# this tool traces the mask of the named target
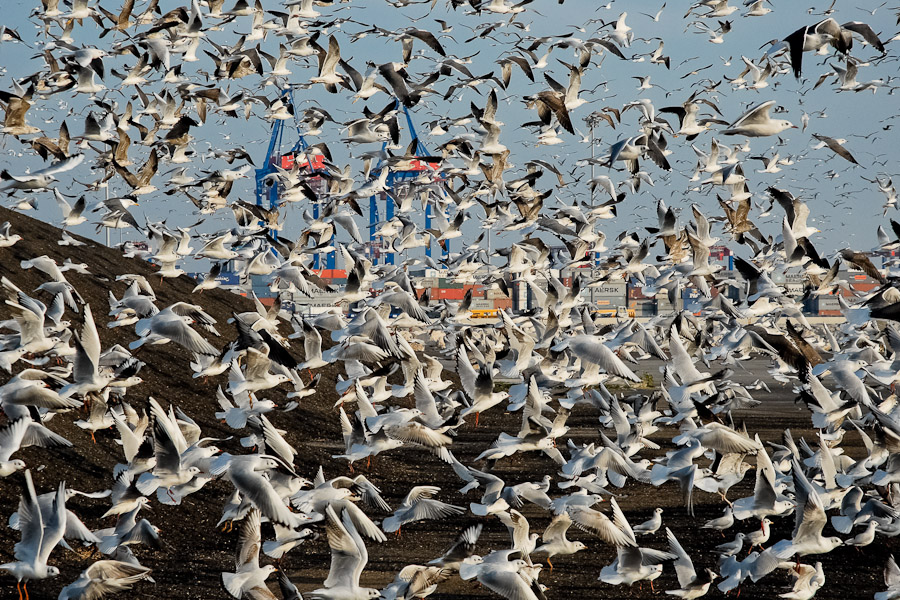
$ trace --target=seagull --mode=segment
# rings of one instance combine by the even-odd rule
[[[26,468],[26,463],[19,459],[11,459],[11,455],[25,447],[34,445],[49,448],[61,446],[72,446],[71,442],[48,430],[44,426],[28,417],[23,416],[10,423],[0,431],[0,477],[6,477],[16,472]]]
[[[464,561],[460,568],[460,577],[464,580],[469,580],[474,578],[485,587],[505,598],[514,598],[522,600],[536,600],[541,597],[543,593],[536,579],[530,576],[527,571],[529,567],[528,563],[520,557],[521,553],[515,549],[504,551],[495,551],[483,558],[477,555],[473,555]]]
[[[506,392],[494,392],[493,375],[493,365],[479,363],[479,369],[476,373],[465,347],[461,345],[457,353],[457,369],[463,389],[471,401],[471,405],[459,413],[462,418],[473,412],[476,413],[476,428],[481,413],[505,400],[510,395]]]
[[[772,548],[778,558],[785,559],[795,555],[802,556],[827,553],[844,543],[840,538],[832,536],[827,538],[822,536],[822,531],[828,520],[824,510],[820,496],[803,473],[798,462],[794,459],[792,463],[792,470],[797,498],[797,517],[792,539],[779,541]]]
[[[588,548],[583,542],[567,540],[566,534],[572,524],[572,520],[567,512],[563,512],[558,515],[556,515],[544,531],[541,539],[543,543],[539,546],[535,548],[534,553],[547,553],[547,561],[551,568],[551,573],[554,567],[550,559],[558,555],[571,555]]]
[[[790,600],[808,600],[814,596],[825,584],[825,576],[821,561],[814,566],[803,564],[791,566],[792,587],[791,591],[782,594],[778,597]]]
[[[285,527],[294,527],[301,522],[299,515],[291,512],[285,502],[278,494],[272,484],[271,479],[262,475],[268,471],[281,468],[282,463],[276,458],[263,455],[253,455],[233,456],[225,452],[214,459],[211,472],[214,476],[224,474],[245,499],[258,509],[262,515],[273,522]]]
[[[436,486],[416,486],[411,489],[394,513],[383,521],[382,527],[385,532],[397,532],[399,537],[403,525],[423,520],[437,520],[465,513],[465,508],[444,503],[433,498],[441,489]]]
[[[149,471],[142,473],[135,484],[140,493],[145,495],[153,493],[159,488],[168,489],[168,494],[172,494],[171,488],[187,483],[202,472],[198,467],[187,464],[184,459],[184,454],[188,446],[187,442],[178,424],[168,417],[159,404],[152,397],[150,400],[151,412],[155,418],[152,431],[156,461],[155,466]]]
[[[216,357],[220,352],[189,326],[195,321],[209,325],[213,323],[200,306],[182,302],[178,302],[149,317],[139,320],[135,327],[140,339],[128,344],[132,351],[146,344],[158,344],[173,341],[194,353]]]
[[[462,531],[448,550],[440,557],[429,562],[428,564],[438,566],[449,571],[458,571],[460,566],[463,562],[467,558],[473,554],[477,542],[483,528],[483,524],[479,524],[468,526]]]
[[[85,222],[88,219],[82,214],[86,206],[85,196],[81,196],[74,205],[69,205],[59,190],[54,188],[54,193],[56,201],[61,211],[63,219],[61,223],[64,229],[69,227],[73,227]]]
[[[662,518],[663,508],[656,508],[654,511],[653,516],[648,520],[632,527],[633,532],[637,535],[650,535],[658,531],[662,524]]]
[[[83,152],[58,161],[43,169],[25,175],[11,175],[5,170],[0,173],[0,179],[6,182],[1,189],[10,190],[41,190],[47,188],[57,180],[56,175],[73,170],[83,162],[85,157]]]
[[[74,582],[64,587],[58,596],[58,600],[81,600],[98,599],[108,594],[132,589],[132,586],[140,581],[149,579],[150,569],[142,566],[116,560],[101,560],[93,563],[79,575]]]
[[[328,92],[336,93],[337,89],[336,85],[344,82],[344,76],[340,75],[336,73],[336,68],[341,59],[339,43],[336,36],[332,35],[329,39],[328,49],[326,53],[320,57],[319,74],[310,79],[310,83],[322,83]]]
[[[47,562],[52,551],[62,539],[66,526],[65,483],[61,481],[46,519],[42,513],[35,490],[30,470],[25,470],[25,494],[21,496],[18,511],[19,523],[22,539],[16,546],[14,556],[17,561],[0,565],[0,569],[9,572],[17,581],[17,590],[21,600],[23,589],[27,596],[27,584],[29,580],[38,580],[59,576],[59,569],[54,566],[48,566]]]
[[[742,549],[745,538],[745,533],[739,532],[732,541],[721,544],[715,547],[715,551],[723,557],[734,556],[738,554]]]
[[[875,593],[874,600],[893,600],[900,597],[900,570],[893,556],[890,554],[883,572],[884,582],[888,589],[884,591]]]
[[[788,129],[798,128],[787,120],[777,119],[771,119],[769,113],[776,104],[776,100],[769,100],[753,106],[721,132],[724,135],[742,135],[748,137],[762,137],[776,135]]]
[[[329,545],[331,549],[331,565],[328,577],[324,582],[323,587],[310,592],[309,597],[315,600],[366,600],[380,597],[380,592],[376,589],[360,587],[359,579],[368,561],[368,554],[363,541],[347,512],[343,512],[339,520],[334,508],[328,506],[325,511],[326,517],[326,531]]]
[[[614,517],[613,521],[631,543],[617,546],[617,556],[615,561],[601,570],[600,580],[613,585],[626,584],[630,586],[637,582],[648,580],[653,590],[653,581],[662,574],[663,562],[675,559],[676,555],[672,553],[637,546],[634,532],[621,510],[616,501],[612,498],[611,503]]]
[[[710,569],[704,569],[701,575],[697,574],[690,558],[669,528],[665,528],[671,553],[676,556],[674,564],[679,584],[681,589],[673,590],[667,590],[666,593],[687,600],[701,597],[707,594],[712,581],[719,576]]]
[[[11,224],[7,221],[0,225],[0,248],[7,248],[12,246],[23,239],[21,235],[17,234],[12,234],[10,231]]]
[[[266,579],[277,570],[274,565],[259,566],[259,554],[261,543],[260,516],[259,510],[254,508],[250,510],[241,522],[237,551],[235,557],[235,573],[224,572],[221,574],[223,587],[233,597],[239,599],[246,597],[251,597],[261,599],[275,599],[265,584]]]
[[[757,462],[756,477],[753,496],[739,499],[733,503],[733,517],[742,520],[752,517],[762,519],[768,516],[783,514],[795,507],[794,503],[786,498],[779,499],[775,486],[775,470],[770,458],[765,450],[761,446],[757,453]],[[758,435],[755,440],[759,444]]]

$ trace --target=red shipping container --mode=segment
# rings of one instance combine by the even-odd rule
[[[342,269],[320,269],[311,271],[315,273],[320,277],[324,279],[346,279],[347,275],[346,270]]]
[[[462,289],[454,289],[440,288],[436,290],[438,293],[436,297],[440,299],[455,300],[463,300],[465,296],[465,291]]]
[[[302,154],[287,154],[281,156],[281,168],[284,169],[289,170],[293,168],[296,161],[300,160],[300,168],[307,168],[311,165],[313,170],[320,170],[325,168],[325,157],[320,154],[309,155],[300,153]]]

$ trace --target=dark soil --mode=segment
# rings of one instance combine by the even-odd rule
[[[107,289],[120,296],[125,286],[114,281],[116,274],[139,273],[153,282],[160,308],[182,299],[197,303],[217,319],[222,337],[209,340],[220,347],[236,333],[226,322],[233,311],[253,310],[251,301],[221,290],[190,295],[194,282],[186,277],[160,283],[149,263],[121,258],[119,251],[92,243],[80,248],[59,247],[59,229],[0,207],[0,222],[11,221],[12,231],[26,238],[12,248],[0,249],[0,271],[26,292],[46,281],[42,272],[20,270],[19,261],[46,253],[61,264],[66,257],[89,264],[93,276],[66,275],[93,309],[104,349],[115,343],[125,345],[136,338],[133,328],[106,329]],[[215,529],[231,484],[215,480],[174,508],[153,502],[153,511],[143,515],[160,528],[165,547],[163,551],[134,550],[141,563],[152,568],[156,584],[141,583],[121,597],[140,598],[218,599],[228,597],[219,584],[221,571],[232,570],[237,531],[225,532]],[[73,425],[79,414],[60,414],[47,425],[73,442],[73,448],[60,450],[26,449],[15,456],[27,462],[39,493],[52,490],[60,479],[76,490],[95,491],[110,488],[112,467],[123,457],[113,431],[99,431],[93,444],[88,433]],[[235,433],[216,420],[215,386],[226,382],[225,374],[208,382],[191,378],[188,353],[173,344],[144,348],[138,357],[147,364],[141,373],[144,383],[128,392],[127,400],[140,410],[151,395],[164,405],[178,405],[201,426],[204,436],[226,437]],[[270,414],[273,424],[287,431],[286,439],[298,449],[297,472],[311,479],[322,464],[327,478],[348,473],[347,463],[330,457],[343,451],[334,388],[338,367],[326,367],[316,393],[293,412]],[[656,506],[664,508],[664,526],[670,527],[691,555],[697,568],[716,566],[711,549],[724,539],[699,527],[705,520],[721,515],[723,504],[717,496],[695,491],[695,518],[687,516],[674,482],[659,488],[628,483],[617,499],[633,525],[647,519]],[[571,557],[560,557],[540,576],[550,598],[644,598],[678,587],[673,570],[667,566],[652,592],[649,586],[615,587],[597,581],[601,567],[615,559],[615,548],[572,528],[570,537],[584,541],[589,549]],[[362,577],[362,585],[383,588],[405,564],[423,563],[440,555],[464,525],[477,519],[469,515],[458,521],[426,522],[405,526],[401,539],[391,534],[384,544],[368,544],[369,563]],[[429,482],[442,486],[441,499],[466,507],[476,496],[462,497],[457,491],[462,485],[448,466],[426,452],[402,449],[375,459],[370,467],[356,465],[382,490],[388,503],[395,506],[412,486]],[[882,537],[861,552],[849,547],[839,548],[821,559],[828,581],[819,598],[866,598],[883,588],[881,573],[888,555],[898,549],[896,540]],[[764,405],[737,417],[764,440],[779,441],[785,427],[813,441],[808,412],[794,401],[789,389],[772,387],[773,393],[755,392]],[[479,428],[466,423],[453,445],[454,454],[467,465],[503,431],[517,432],[521,417],[496,408],[481,416]],[[289,552],[282,565],[302,592],[318,588],[326,576],[331,558],[324,536]],[[49,561],[61,569],[58,579],[32,582],[28,588],[33,599],[53,598],[97,557],[57,548]],[[511,484],[540,480],[547,472],[557,480],[555,464],[544,456],[520,455],[499,462],[494,472]],[[598,414],[580,405],[569,420],[570,436],[578,444],[597,439]],[[76,496],[66,504],[93,530],[111,525],[100,519],[109,502]],[[773,598],[787,589],[788,573],[780,571],[742,590],[746,598]],[[5,520],[16,508],[25,475],[18,473],[0,481],[0,518]],[[477,551],[482,554],[509,545],[506,529],[496,518],[486,518]],[[455,576],[440,586],[432,598],[457,598],[489,595],[489,591]],[[0,524],[0,563],[11,560],[18,533]],[[535,506],[522,509],[534,531],[542,531],[551,518]],[[772,534],[773,541],[791,535],[793,517],[778,519]],[[0,598],[16,597],[14,578],[0,574]],[[730,490],[731,499],[752,494],[752,470],[745,481]],[[862,451],[855,436],[848,434],[843,447],[854,457]],[[642,539],[642,545],[665,548],[664,532]],[[662,430],[654,438],[665,450],[671,447],[672,430]],[[234,440],[216,444],[233,453],[247,452]],[[725,535],[757,528],[756,522],[744,522]],[[285,392],[277,391],[266,395],[280,404]],[[5,306],[0,308],[0,320],[10,316]],[[0,385],[9,377],[0,371]],[[710,598],[723,595],[712,589]],[[79,315],[67,315],[75,324]],[[301,346],[292,348],[301,357]]]

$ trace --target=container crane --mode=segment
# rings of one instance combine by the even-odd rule
[[[435,184],[443,197],[444,191],[445,177],[439,172],[436,164],[423,161],[413,161],[411,167],[405,170],[390,170],[386,180],[387,189],[395,190],[405,183],[417,178],[425,171],[434,171],[436,175]],[[394,218],[394,201],[386,194],[380,194],[370,197],[370,222],[369,227],[371,256],[373,264],[378,264],[381,252],[376,253],[374,248],[380,248],[380,238],[377,234],[377,225],[381,222],[378,203],[380,199],[384,201],[384,221],[389,221]],[[406,121],[406,125],[411,138],[417,141],[415,152],[416,156],[425,157],[431,155],[426,147],[420,140],[408,109],[395,99],[395,109],[402,109]],[[430,202],[426,202],[425,209],[425,229],[431,229],[432,207]],[[376,178],[380,175],[382,169],[387,167],[383,158],[372,172],[372,176]],[[388,250],[382,261],[387,264],[394,264],[394,251]],[[430,239],[425,251],[427,256],[432,256],[432,242]],[[449,240],[443,246],[443,255],[447,256],[449,252]],[[388,141],[382,144],[382,156],[386,150]]]
[[[278,119],[273,122],[269,144],[262,168],[256,169],[256,205],[270,209],[279,207],[279,199],[282,187],[276,176],[279,168],[289,170],[293,168],[298,157],[303,163],[309,174],[324,171],[323,157],[319,155],[312,155],[307,152],[309,145],[302,133],[301,122],[295,107],[292,87],[286,87],[281,94],[282,101],[289,103],[292,109],[294,124],[299,140],[286,152],[282,152],[282,147],[286,120]],[[335,253],[331,252],[326,256],[325,269],[335,269]],[[313,217],[317,219],[320,213],[319,202],[313,202]],[[313,269],[320,269],[320,254],[314,256]],[[277,232],[271,231],[272,236],[277,236]]]

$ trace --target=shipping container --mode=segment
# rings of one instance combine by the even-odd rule
[[[512,310],[512,299],[503,297],[505,298],[498,298],[493,300],[493,304],[495,309],[502,310]]]
[[[272,298],[279,294],[278,292],[272,291],[269,287],[259,288],[255,287],[251,289],[258,299]]]
[[[653,300],[634,300],[628,302],[628,308],[634,310],[637,317],[644,317],[655,316],[656,312],[656,302]]]
[[[608,295],[612,296],[616,295],[620,295],[624,296],[626,294],[627,284],[624,282],[610,282],[608,281],[588,289],[593,289],[597,295]]]
[[[696,314],[703,310],[706,305],[707,301],[698,295],[695,297],[687,297],[683,298],[683,310]]]
[[[680,298],[676,298],[676,302],[674,306],[668,299],[667,294],[659,294],[656,299],[657,301],[657,314],[664,315],[672,314],[680,311],[683,304],[682,300]]]
[[[631,299],[636,299],[636,300],[649,298],[643,294],[643,286],[628,286],[628,298]]]
[[[593,296],[593,303],[606,306],[625,306],[627,302],[624,295],[608,296],[610,295],[600,295],[598,294]],[[589,294],[585,297],[588,302],[591,302],[591,298]]]
[[[346,270],[342,269],[319,269],[317,270],[312,270],[312,272],[317,274],[320,277],[324,279],[347,279],[347,274]]]
[[[826,295],[821,295],[816,298],[815,311],[819,312],[823,310],[840,310],[840,300],[838,296]]]
[[[458,300],[462,300],[465,295],[464,291],[461,289],[435,288],[432,291],[432,297],[436,299]]]
[[[880,286],[880,284],[873,281],[871,282],[860,282],[854,281],[849,283],[853,290],[860,292],[866,293],[870,292],[874,290]],[[846,297],[850,297],[854,295],[848,290],[842,288],[842,294]]]

